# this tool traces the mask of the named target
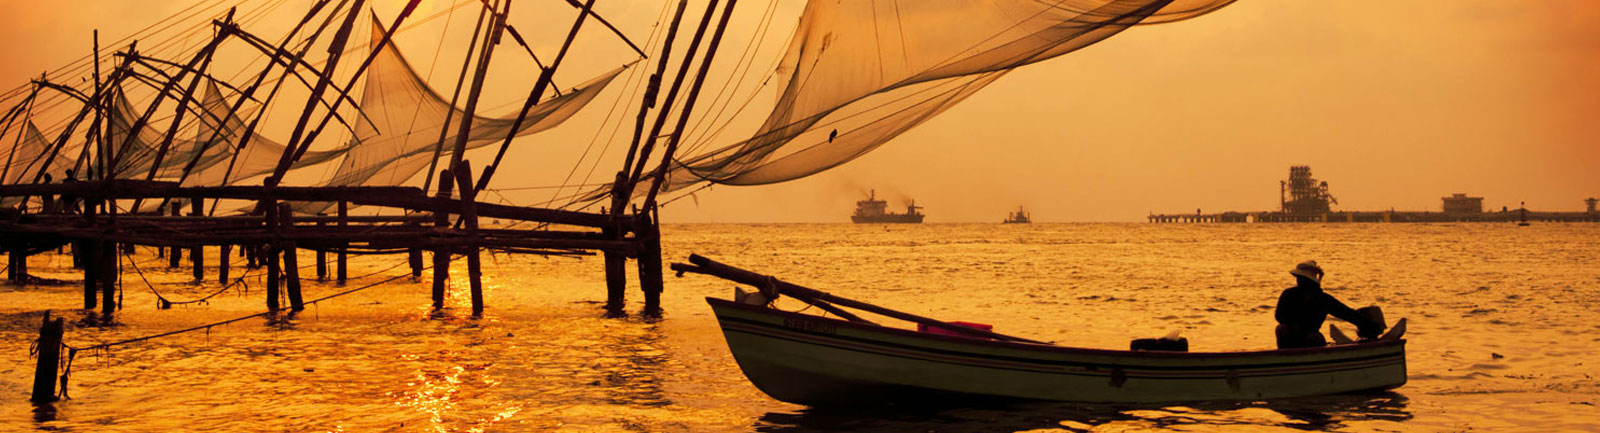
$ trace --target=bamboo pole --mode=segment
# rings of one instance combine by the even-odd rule
[[[672,269],[679,272],[701,273],[760,288],[765,287],[809,303],[818,301],[862,310],[898,319],[944,329],[971,336],[990,338],[999,340],[1040,344],[1050,344],[1040,341],[1000,334],[984,330],[966,327],[845,298],[779,280],[774,277],[761,274],[720,263],[696,254],[691,254],[689,259],[692,264],[673,264]]]

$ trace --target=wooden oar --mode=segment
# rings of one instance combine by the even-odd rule
[[[957,325],[938,320],[907,313],[841,297],[817,290],[782,281],[774,277],[726,265],[693,253],[689,259],[692,264],[673,263],[670,268],[680,273],[689,272],[709,275],[760,288],[768,287],[778,292],[815,305],[830,303],[862,310],[894,318],[948,330],[956,333],[999,340],[1043,344],[1049,343],[1024,338],[1005,335],[990,331]]]

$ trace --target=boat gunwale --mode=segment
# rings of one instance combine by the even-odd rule
[[[706,296],[706,301],[714,307],[723,307],[779,317],[821,321],[834,325],[869,333],[877,333],[943,342],[983,346],[995,348],[1049,353],[1161,359],[1231,359],[1330,354],[1379,348],[1405,344],[1405,339],[1383,340],[1350,344],[1305,348],[1210,352],[1143,351],[1089,348],[1022,342],[1017,342],[944,335],[878,325],[862,324],[834,318],[790,312],[761,306],[748,305]]]

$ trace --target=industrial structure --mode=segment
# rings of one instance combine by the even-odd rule
[[[1549,222],[1600,222],[1600,212],[1595,208],[1600,199],[1589,198],[1584,201],[1588,208],[1583,212],[1555,212],[1531,211],[1521,206],[1517,209],[1503,208],[1498,211],[1484,212],[1483,197],[1473,197],[1461,192],[1441,198],[1441,211],[1336,211],[1331,208],[1339,202],[1330,194],[1328,182],[1314,179],[1309,166],[1297,165],[1290,168],[1289,178],[1280,182],[1280,209],[1276,211],[1234,211],[1206,214],[1197,210],[1192,214],[1152,214],[1147,216],[1148,221],[1154,223],[1209,223],[1288,222],[1516,222],[1528,221]]]

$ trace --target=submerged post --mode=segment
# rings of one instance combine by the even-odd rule
[[[275,312],[280,309],[279,300],[280,294],[279,279],[280,275],[279,256],[280,247],[278,241],[268,242],[266,255],[267,277],[266,302],[268,310]],[[278,222],[278,207],[274,200],[262,200],[262,206],[265,211],[265,221],[273,234],[279,233]]]
[[[478,235],[478,225],[473,185],[470,165],[468,161],[463,160],[456,168],[458,185],[461,190],[462,209],[461,218],[468,233],[468,240],[477,241]],[[469,284],[473,316],[481,315],[484,308],[484,303],[481,278],[480,248],[474,244],[467,246],[466,254],[467,256]]]
[[[58,400],[56,393],[57,369],[60,364],[60,353],[61,343],[64,333],[64,318],[51,319],[50,310],[46,310],[39,333],[37,359],[32,395],[30,401],[37,403],[52,402]]]
[[[180,267],[182,252],[182,248],[175,246],[171,247],[168,257],[169,261],[168,266],[170,268],[176,268]],[[181,204],[175,201],[170,204],[170,215],[174,217],[180,216]]]
[[[318,282],[326,281],[327,277],[327,254],[325,249],[317,249],[315,252],[316,278]],[[316,225],[320,227],[326,225],[326,222],[319,219]],[[318,213],[319,218],[326,215],[322,213]]]
[[[438,311],[444,307],[445,285],[449,278],[449,269],[451,249],[446,246],[435,247],[433,254],[433,273],[432,294],[433,308]],[[454,183],[449,181],[453,178],[451,171],[447,169],[440,172],[441,181],[436,197],[448,200],[451,196],[451,190]],[[435,211],[434,219],[436,235],[440,235],[443,231],[448,230],[450,225],[448,213],[443,211]]]
[[[109,324],[113,315],[118,306],[116,295],[116,282],[119,262],[117,258],[116,244],[110,241],[98,240],[98,244],[96,249],[99,254],[98,273],[100,281],[102,298],[101,302],[102,320]]]
[[[626,257],[621,251],[605,250],[603,253],[607,291],[606,311],[608,316],[619,316],[624,314],[626,285]],[[612,210],[611,215],[613,224],[603,228],[602,233],[607,240],[622,240],[624,232],[616,222],[619,218],[629,196],[623,191],[627,183],[625,171],[618,171],[615,176],[612,191]]]
[[[347,254],[346,250],[347,244],[341,244],[341,248],[336,255],[336,263],[335,267],[336,279],[337,286],[344,286],[347,280]],[[342,232],[348,225],[348,202],[344,200],[339,200],[337,208],[338,225]]]
[[[298,271],[297,246],[294,241],[287,241],[282,243],[282,257],[284,265],[286,287],[292,311],[304,311],[303,298],[301,292],[301,286]],[[293,228],[293,222],[292,209],[288,203],[281,203],[279,211],[279,217],[281,224],[281,230],[288,231]]]
[[[75,252],[80,259],[83,271],[84,309],[93,310],[97,305],[97,276],[96,271],[99,254],[97,250],[97,239],[84,239],[77,242]],[[86,201],[84,204],[83,215],[89,226],[94,226],[98,201]]]
[[[193,276],[196,284],[203,282],[204,278],[204,260],[203,256],[204,250],[204,244],[196,244],[190,252],[193,269]],[[203,203],[199,197],[195,197],[190,202],[190,213],[192,218],[204,218]],[[225,260],[226,256],[221,258]]]
[[[228,284],[229,276],[229,268],[231,249],[232,245],[225,243],[219,246],[218,278],[219,284],[225,285]]]

